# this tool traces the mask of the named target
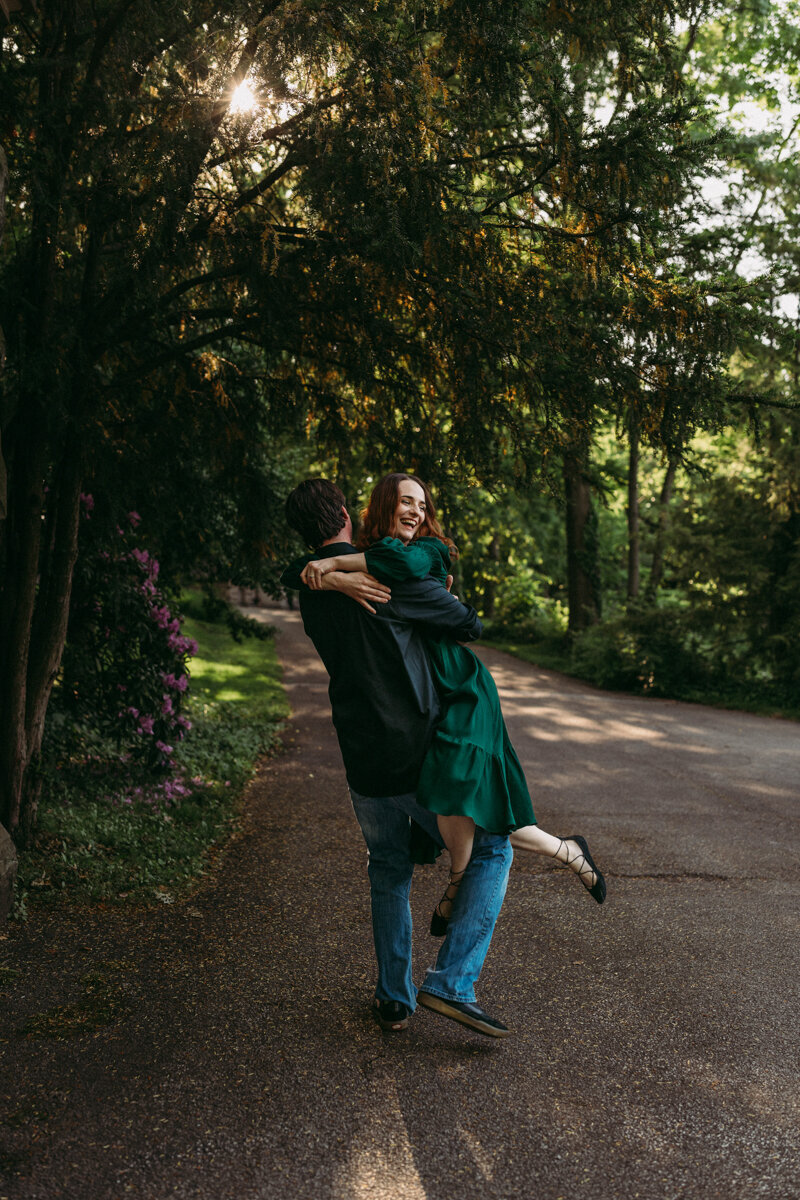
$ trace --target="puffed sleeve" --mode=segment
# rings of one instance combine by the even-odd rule
[[[414,579],[425,579],[432,571],[432,557],[427,547],[421,544],[406,545],[399,539],[387,537],[375,543],[365,551],[367,570],[382,582],[402,582]]]

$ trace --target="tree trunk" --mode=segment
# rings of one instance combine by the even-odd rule
[[[3,620],[0,635],[0,669],[4,683],[0,704],[0,820],[20,845],[30,841],[36,822],[39,789],[36,765],[41,748],[46,709],[61,660],[66,636],[73,572],[77,554],[81,480],[80,456],[71,438],[63,449],[62,463],[48,501],[48,522],[42,522],[45,446],[40,442],[25,465],[14,462],[4,549],[5,565],[2,601]],[[48,547],[42,547],[42,526],[49,530]],[[33,444],[29,433],[24,439],[28,448]]]
[[[35,765],[41,750],[47,707],[60,666],[66,639],[74,568],[77,559],[82,467],[78,446],[70,443],[62,463],[54,516],[52,541],[48,555],[47,572],[41,575],[34,621],[27,690],[26,729],[29,757],[21,800],[21,829],[23,844],[29,841],[36,825],[40,787]]]
[[[18,404],[3,433],[8,472],[7,515],[0,538],[0,819],[18,843],[29,840],[35,825],[39,788],[37,765],[47,705],[63,652],[77,542],[81,469],[80,438],[70,417],[63,423],[58,413],[80,403],[83,391],[75,365],[67,372],[53,332],[61,198],[72,150],[69,104],[75,70],[73,52],[76,0],[66,0],[43,25],[39,57],[38,106],[34,200],[22,313],[24,354],[20,363]]]
[[[669,523],[669,509],[678,463],[673,459],[669,463],[662,486],[659,499],[658,520],[652,563],[646,591],[646,600],[651,603],[654,601],[663,576],[664,550]]]
[[[17,854],[7,826],[0,824],[0,923],[4,922],[13,905],[15,881],[17,874]],[[0,145],[0,244],[2,244],[5,222],[5,200],[8,177],[8,170],[6,154]],[[2,439],[0,436],[0,522],[4,522],[7,515],[7,472],[3,454]],[[2,373],[5,362],[5,341],[1,325],[0,327],[0,373]],[[4,529],[0,533],[0,564],[2,561],[2,550]],[[0,719],[3,713],[2,695],[0,697]],[[0,803],[0,821],[3,821],[3,807]]]
[[[632,410],[629,425],[630,451],[629,455],[627,521],[628,539],[627,598],[632,601],[638,597],[640,589],[640,548],[639,525],[639,429],[637,415]]]
[[[596,516],[591,502],[591,490],[584,463],[578,456],[569,454],[564,457],[564,475],[566,510],[568,599],[569,612],[568,627],[571,634],[597,623],[601,614],[601,598],[598,557]]]
[[[1,145],[0,148],[0,245],[2,245],[5,222],[5,202],[8,177],[8,171],[7,158]],[[4,520],[7,514],[7,474],[2,445],[2,431],[0,428],[0,521]],[[2,373],[5,363],[5,340],[2,326],[0,326],[0,373]],[[0,410],[0,425],[4,415]]]
[[[3,682],[2,705],[0,712],[0,821],[14,837],[19,824],[23,777],[30,758],[26,735],[27,684],[31,634],[36,598],[44,494],[43,487],[46,459],[43,439],[27,428],[23,450],[16,439],[11,453],[7,519],[4,528],[2,596],[0,608],[0,676]],[[30,428],[33,414],[29,411],[20,420]]]
[[[792,505],[788,516],[773,532],[768,560],[770,576],[768,590],[767,613],[767,630],[776,678],[792,686],[797,667],[796,653],[787,652],[785,641],[786,632],[791,626],[792,615],[796,610],[796,589],[787,585],[787,579],[798,561],[798,548],[800,544],[800,510]]]
[[[496,579],[494,574],[485,578],[484,583],[483,614],[487,619],[492,619],[495,613],[496,595]],[[500,541],[499,534],[495,532],[487,547],[487,554],[491,564],[499,565],[500,557]]]

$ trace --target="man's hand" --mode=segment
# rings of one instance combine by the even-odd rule
[[[371,605],[377,603],[385,603],[391,598],[391,590],[371,575],[364,572],[345,572],[333,571],[324,575],[320,586],[322,590],[335,590],[355,600],[371,613],[375,615],[376,609]]]
[[[322,582],[325,575],[332,572],[335,568],[335,563],[334,559],[310,560],[301,573],[301,579],[311,590],[320,590],[323,586]]]

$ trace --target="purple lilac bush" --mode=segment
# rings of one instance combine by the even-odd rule
[[[124,764],[130,787],[117,796],[127,801],[149,797],[170,803],[189,793],[190,787],[177,771],[173,750],[192,725],[182,710],[189,685],[186,665],[197,652],[197,642],[181,633],[181,617],[173,615],[174,595],[159,581],[159,561],[140,545],[136,530],[142,520],[136,512],[128,513],[125,523],[106,528],[97,520],[94,498],[89,494],[82,496],[83,520],[79,561],[76,568],[66,648],[52,703],[51,737],[61,739],[71,761],[107,762],[111,751],[118,767]]]

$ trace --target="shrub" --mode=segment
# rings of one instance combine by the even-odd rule
[[[487,640],[507,643],[542,644],[552,648],[562,648],[566,642],[566,622],[562,607],[558,601],[543,599],[534,605],[528,604],[502,609],[497,617],[486,624],[484,636]]]
[[[181,598],[181,609],[184,615],[207,622],[217,624],[224,623],[234,641],[240,644],[244,638],[253,638],[264,641],[274,636],[275,627],[256,620],[243,614],[240,610],[218,595],[213,585],[205,585],[202,592],[194,590],[184,592]]]
[[[159,585],[159,562],[135,542],[135,531],[140,519],[135,512],[128,514],[126,530],[118,525],[109,533],[92,520],[94,504],[91,496],[83,496],[84,516],[79,560],[75,572],[68,635],[59,679],[49,708],[43,758],[99,753],[99,743],[111,743],[133,770],[165,775],[174,767],[173,749],[191,726],[182,710],[188,685],[187,662],[197,649],[196,642],[181,633],[181,619],[172,613],[174,598]]]
[[[700,637],[689,626],[688,613],[678,609],[631,606],[628,609],[575,635],[572,648],[571,665],[576,674],[599,687],[673,697],[692,695],[713,685],[715,678],[714,663]]]
[[[261,755],[276,751],[279,727],[287,711],[274,645],[235,646],[224,623],[213,625],[186,622],[202,648],[192,665],[191,690],[180,695],[193,728],[174,748],[172,770],[147,770],[117,749],[117,727],[111,722],[115,737],[103,732],[89,716],[79,719],[60,711],[42,768],[42,798],[39,827],[34,843],[20,857],[15,917],[23,920],[30,902],[53,903],[68,897],[83,899],[124,899],[169,901],[207,866],[209,848],[229,831],[236,820],[237,802]]]

